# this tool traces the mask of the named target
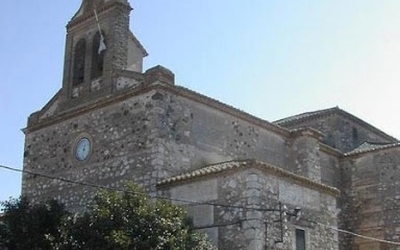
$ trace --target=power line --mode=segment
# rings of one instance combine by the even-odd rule
[[[304,219],[303,217],[303,220],[313,223],[331,230],[337,231],[337,232],[346,234],[361,238],[370,240],[371,241],[377,242],[394,245],[400,246],[400,242],[386,240],[373,237],[367,236],[360,234],[356,233],[346,230],[334,227],[321,223],[312,220]]]
[[[136,192],[115,188],[105,186],[96,184],[79,181],[76,181],[60,177],[57,177],[40,173],[34,172],[27,170],[23,170],[15,168],[0,165],[0,168],[16,172],[28,174],[45,178],[47,179],[56,180],[68,183],[85,186],[101,189],[112,191],[129,193],[134,194],[148,195],[148,193],[142,192]],[[156,198],[164,200],[174,201],[177,202],[186,203],[190,205],[207,205],[220,207],[227,208],[241,209],[245,210],[262,211],[279,211],[279,209],[258,208],[254,207],[250,207],[230,205],[210,202],[200,202],[182,199],[162,196],[157,195],[150,198]]]
[[[330,229],[336,231],[354,236],[361,238],[362,238],[377,242],[388,244],[400,246],[400,242],[391,241],[387,240],[380,239],[373,237],[363,235],[359,234],[349,231],[337,228],[332,227],[321,223],[316,223],[319,225]]]
[[[229,223],[225,223],[215,224],[204,226],[195,227],[193,228],[197,230],[200,229],[206,229],[218,227],[225,227],[229,226],[238,225],[241,227],[243,227],[243,223],[249,223],[251,221],[258,221],[258,219],[241,219]],[[248,228],[255,229],[256,229],[256,227],[250,227]]]
[[[52,176],[40,173],[33,172],[28,170],[23,170],[6,166],[0,165],[0,169],[1,168],[11,171],[28,174],[54,180],[57,180],[68,183],[85,186],[101,189],[112,191],[128,193],[135,194],[148,195],[148,193],[142,192],[135,192],[116,188],[108,187],[101,185],[79,181],[70,180],[65,178]],[[220,207],[227,208],[232,208],[237,209],[258,211],[269,212],[276,212],[280,211],[279,209],[259,208],[252,207],[238,206],[223,204],[208,202],[199,202],[181,199],[161,196],[157,195],[151,198],[156,198],[164,200],[186,203],[192,205],[207,205]],[[342,229],[337,228],[313,221],[315,223],[326,228],[339,232],[366,239],[377,242],[400,246],[400,242],[390,241],[376,238],[359,234]],[[237,222],[221,225],[222,226],[226,226],[231,225],[238,224],[238,220]],[[216,228],[219,225],[215,225]]]

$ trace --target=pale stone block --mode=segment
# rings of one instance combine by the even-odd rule
[[[197,227],[211,226],[214,222],[214,206],[208,205],[200,205],[198,206],[192,206],[187,208],[188,215],[193,219],[194,226]]]
[[[218,191],[217,180],[210,180],[199,182],[191,183],[184,185],[176,187],[171,188],[171,194],[172,198],[181,199],[186,201],[203,202],[210,201],[218,199]]]
[[[280,181],[282,182],[279,182],[279,189],[280,201],[286,204],[303,206],[303,187],[293,184],[288,183],[284,181]]]

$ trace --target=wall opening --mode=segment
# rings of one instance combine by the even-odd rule
[[[358,132],[357,128],[353,127],[352,130],[352,134],[353,142],[355,142],[355,144],[358,140],[359,139]]]
[[[306,250],[306,244],[305,231],[301,229],[296,229],[296,233],[295,231],[296,237],[296,250]]]
[[[92,52],[92,64],[91,75],[91,79],[94,79],[99,77],[102,76],[103,72],[104,62],[104,58],[106,50],[99,51],[100,46],[101,42],[101,37],[100,32],[97,32],[94,37],[93,39]]]
[[[86,43],[85,39],[80,39],[75,46],[74,52],[73,73],[73,85],[75,86],[80,84],[84,82],[85,67],[86,49]]]

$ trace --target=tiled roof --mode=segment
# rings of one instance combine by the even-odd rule
[[[311,118],[313,119],[319,117],[324,116],[335,113],[336,111],[341,110],[337,107],[332,108],[314,111],[312,112],[308,112],[292,116],[275,121],[273,123],[281,126],[285,126],[285,124],[290,124],[299,122]]]
[[[225,171],[246,167],[249,163],[248,161],[229,161],[227,162],[219,163],[212,165],[207,166],[203,168],[198,169],[191,172],[181,174],[167,179],[160,182],[159,185],[171,184],[173,183],[191,179],[212,174],[219,173]]]
[[[292,116],[285,118],[272,122],[272,123],[286,128],[290,127],[294,125],[300,124],[305,121],[318,119],[319,118],[328,116],[336,114],[346,118],[373,132],[378,134],[386,139],[386,140],[394,142],[398,142],[397,139],[387,134],[368,123],[357,117],[343,110],[338,107],[334,107],[326,109],[303,113],[298,115]]]
[[[359,146],[351,151],[345,154],[345,156],[352,156],[360,154],[374,151],[378,150],[387,149],[400,146],[400,142],[392,143],[380,143],[368,142],[364,142]]]
[[[278,176],[292,179],[293,181],[309,187],[321,190],[336,196],[340,195],[340,191],[335,188],[312,180],[285,170],[281,168],[267,163],[254,160],[242,160],[240,161],[231,161],[219,163],[207,166],[203,168],[175,176],[164,180],[159,183],[158,182],[158,186],[167,186],[197,180],[201,178],[209,177],[225,173],[231,171],[235,171],[243,170],[251,168],[256,168],[274,175]]]

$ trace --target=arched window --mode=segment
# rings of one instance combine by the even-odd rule
[[[77,85],[84,82],[85,64],[86,44],[86,43],[85,39],[80,39],[75,46],[74,52],[73,79],[73,85]]]
[[[102,76],[103,72],[104,57],[105,55],[106,50],[104,46],[106,41],[102,41],[102,36],[101,38],[100,32],[97,32],[94,37],[93,39],[92,54],[92,63],[91,78],[93,79]]]

